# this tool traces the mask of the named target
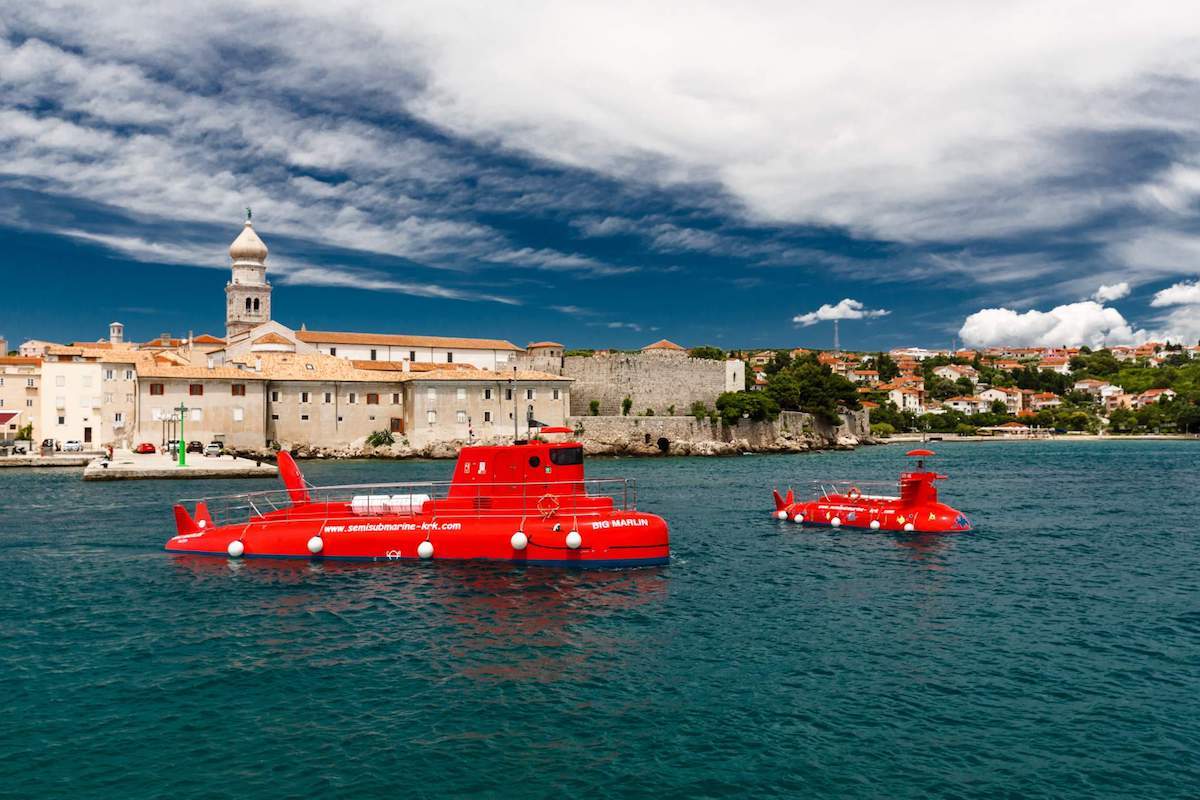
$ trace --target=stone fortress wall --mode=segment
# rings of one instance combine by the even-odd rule
[[[622,415],[622,401],[628,396],[632,401],[631,414],[643,414],[650,408],[658,415],[669,415],[673,405],[675,414],[687,414],[694,402],[702,402],[711,409],[719,395],[727,391],[738,391],[744,388],[745,364],[739,360],[717,360],[690,358],[683,352],[668,350],[647,350],[639,353],[601,352],[591,356],[567,356],[560,359],[530,358],[529,367],[572,379],[570,414],[582,416],[590,414],[591,401],[599,401],[599,415]]]

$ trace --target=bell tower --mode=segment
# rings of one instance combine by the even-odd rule
[[[232,273],[230,282],[226,286],[227,303],[226,320],[226,338],[233,337],[270,320],[271,287],[266,278],[266,268],[267,248],[252,227],[251,212],[247,207],[247,217],[242,231],[230,246],[229,253],[232,260]]]

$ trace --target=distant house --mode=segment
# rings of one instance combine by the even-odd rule
[[[897,406],[896,407],[902,411],[908,411],[919,412],[922,405],[922,398],[923,392],[907,386],[898,386],[888,391],[888,399]]]
[[[1060,355],[1045,356],[1038,362],[1038,369],[1041,371],[1049,371],[1065,375],[1070,373],[1069,360],[1066,356]]]
[[[774,357],[774,353],[771,351],[762,351],[755,354],[749,359],[752,366],[764,366],[770,363]]]
[[[978,373],[973,367],[960,365],[951,364],[937,367],[933,370],[933,374],[950,381],[956,381],[962,378],[966,378],[971,381],[972,385],[978,383]]]
[[[1029,398],[1029,407],[1034,411],[1038,411],[1049,408],[1056,407],[1061,405],[1061,398],[1056,394],[1051,392],[1033,393]]]
[[[986,409],[984,408],[985,402],[980,397],[974,396],[956,396],[943,401],[943,406],[952,410],[967,414],[973,414],[980,413]]]
[[[1072,387],[1074,391],[1086,393],[1090,395],[1094,398],[1100,398],[1107,392],[1109,394],[1114,387],[1109,382],[1096,379],[1083,379],[1075,382]]]
[[[994,365],[996,369],[1009,372],[1022,369],[1023,365],[1019,361],[1012,359],[1001,359],[996,361]]]
[[[1139,408],[1154,404],[1172,400],[1177,396],[1176,392],[1168,388],[1157,388],[1147,390],[1138,395],[1135,404]]]
[[[1016,415],[1022,410],[1023,396],[1021,390],[1011,387],[991,387],[979,393],[979,398],[987,403],[990,410],[991,404],[997,401],[1004,402],[1006,413]]]
[[[859,384],[876,385],[879,381],[879,374],[877,370],[854,370],[850,372],[848,377],[854,382]]]

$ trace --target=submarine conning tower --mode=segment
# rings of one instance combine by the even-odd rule
[[[923,449],[916,449],[906,453],[908,457],[917,459],[915,467],[901,474],[900,481],[900,497],[902,502],[906,504],[929,504],[938,502],[938,494],[934,482],[947,477],[925,468],[925,459],[935,455],[934,451]]]
[[[584,494],[583,445],[573,441],[551,442],[535,439],[530,441],[519,441],[512,445],[463,447],[457,461],[450,493],[451,497],[476,496],[484,487],[492,495],[536,496],[540,494]],[[570,433],[570,429],[546,428],[541,433]]]

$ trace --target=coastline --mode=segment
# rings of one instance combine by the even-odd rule
[[[934,444],[960,442],[1053,442],[1076,441],[1195,441],[1200,442],[1200,434],[1132,434],[1124,435],[1102,434],[1075,434],[1032,437],[1002,436],[962,436],[954,434],[944,434],[935,438],[929,437],[923,438],[919,435],[894,436],[878,439],[874,442],[881,445],[892,444],[911,444],[915,443]]]

